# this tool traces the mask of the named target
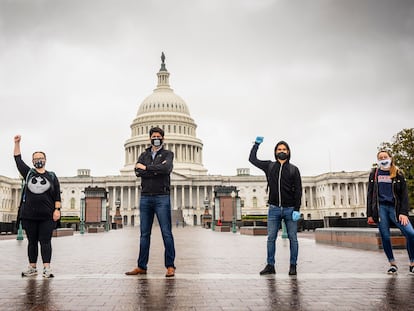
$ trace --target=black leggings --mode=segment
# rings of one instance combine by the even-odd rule
[[[43,263],[50,263],[51,260],[52,250],[51,244],[52,234],[56,224],[52,219],[46,220],[32,220],[22,219],[22,225],[25,230],[28,241],[28,253],[29,263],[37,263],[38,253],[38,244],[40,241],[41,251],[41,255]]]

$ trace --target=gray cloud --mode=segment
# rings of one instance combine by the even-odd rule
[[[413,126],[414,44],[414,4],[410,1],[391,0],[351,1],[288,1],[284,0],[238,1],[108,1],[67,1],[0,1],[0,101],[4,110],[1,115],[0,150],[6,160],[0,166],[0,175],[17,176],[11,156],[13,134],[23,134],[23,151],[27,158],[32,150],[43,148],[48,152],[48,165],[60,175],[75,175],[77,168],[89,167],[95,175],[118,174],[124,159],[123,143],[130,137],[129,126],[136,114],[140,103],[155,88],[161,50],[166,53],[171,86],[185,100],[198,126],[198,134],[204,143],[204,164],[213,174],[235,174],[237,167],[251,167],[247,160],[250,144],[256,135],[265,135],[265,141],[260,150],[261,158],[272,158],[274,144],[280,139],[287,139],[295,153],[292,160],[299,165],[304,175],[317,174],[332,170],[365,170],[369,168],[379,143],[388,140],[401,129]]]

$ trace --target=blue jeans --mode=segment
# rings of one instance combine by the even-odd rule
[[[284,219],[290,244],[290,264],[296,265],[297,261],[298,253],[297,226],[297,222],[292,220],[292,213],[294,209],[293,207],[280,207],[273,205],[269,206],[268,214],[267,231],[268,231],[267,246],[267,263],[271,265],[275,265],[276,241],[278,232],[280,228],[282,219]]]
[[[170,195],[159,195],[147,196],[143,195],[140,200],[140,248],[138,260],[138,267],[146,270],[149,258],[149,254],[151,233],[154,218],[154,214],[156,215],[159,223],[163,240],[165,250],[164,255],[165,268],[174,267],[175,253],[174,241],[172,233],[171,218],[171,210]]]
[[[390,227],[392,221],[395,225],[399,228],[406,239],[406,246],[410,262],[414,262],[414,230],[412,224],[409,222],[405,227],[396,219],[396,215],[394,206],[384,205],[380,204],[379,209],[379,214],[380,220],[378,225],[384,251],[387,257],[389,262],[395,261],[394,257],[391,243],[390,234]]]

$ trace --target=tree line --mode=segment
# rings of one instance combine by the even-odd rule
[[[390,151],[396,164],[403,172],[407,182],[408,192],[410,204],[410,208],[414,210],[414,128],[407,128],[409,129],[404,129],[397,133],[393,136],[391,142],[383,142],[378,146],[378,151],[382,150],[386,150]]]

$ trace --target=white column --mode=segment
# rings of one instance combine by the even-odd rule
[[[302,203],[301,205],[306,208],[309,208],[307,207],[306,206],[306,195],[305,188],[307,187],[302,187]]]
[[[359,196],[359,183],[357,182],[355,186],[356,186],[356,205],[359,206],[360,199]]]
[[[181,194],[182,208],[185,208],[185,192],[184,185],[182,185]]]
[[[174,209],[176,210],[178,209],[177,202],[177,186],[173,186],[174,200]]]
[[[193,207],[192,191],[192,185],[189,185],[189,206],[190,208]]]
[[[364,191],[363,195],[364,201],[366,199],[367,195],[367,185],[364,181],[363,186],[363,193]]]
[[[327,203],[328,206],[329,204],[332,208],[333,204],[333,197],[332,199],[333,193],[332,184],[328,184],[328,186],[329,196],[328,194],[329,199]]]
[[[199,209],[200,207],[200,188],[198,185],[196,188],[196,208]],[[201,200],[204,201],[204,200],[205,199]]]
[[[128,186],[128,210],[132,210],[131,201],[131,187]]]
[[[15,201],[15,207],[14,207],[17,211],[19,206],[20,200],[20,194],[19,196],[20,191],[16,190],[15,193],[15,199],[14,203]]]
[[[348,188],[348,184],[345,184],[345,201],[346,199],[345,206],[348,207],[349,207],[349,195]]]
[[[313,188],[312,186],[308,188],[310,188],[310,207],[312,208],[314,207],[313,198]]]
[[[138,208],[139,206],[139,188],[137,184],[135,187],[134,205],[134,206]]]
[[[338,198],[338,207],[342,207],[341,200],[340,184],[340,183],[337,184],[338,190],[337,188]]]
[[[113,190],[112,203],[112,211],[115,211],[115,207],[116,195],[116,188],[117,187],[113,186]]]

